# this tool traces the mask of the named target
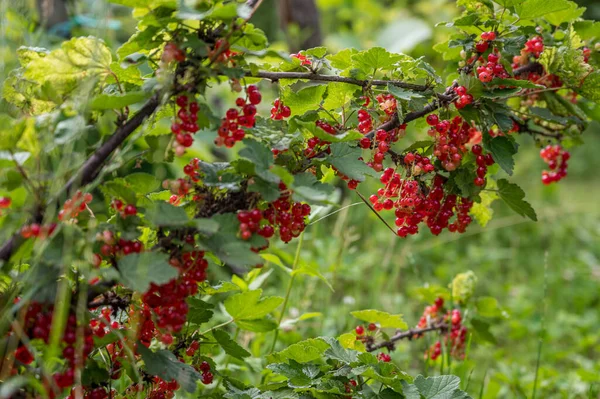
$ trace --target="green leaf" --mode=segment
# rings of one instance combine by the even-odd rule
[[[161,181],[153,175],[146,173],[131,173],[123,179],[131,189],[133,189],[138,194],[147,194],[156,190],[160,188],[161,184]]]
[[[471,324],[473,327],[473,329],[480,338],[495,345],[498,343],[496,339],[489,330],[490,328],[490,324],[482,320],[476,318],[471,320]]]
[[[248,291],[233,295],[227,298],[224,304],[225,308],[231,317],[235,320],[251,320],[263,318],[278,307],[283,303],[283,298],[274,296],[262,298],[260,298],[263,290],[259,289],[258,290]]]
[[[149,97],[151,93],[142,91],[136,91],[123,94],[115,95],[102,94],[97,96],[89,103],[92,110],[120,109],[130,105],[141,102]]]
[[[538,18],[542,16],[564,10],[568,10],[571,2],[567,0],[526,0],[528,1],[523,1],[516,4],[515,9],[517,14],[522,20]]]
[[[388,328],[407,329],[408,326],[400,314],[393,315],[379,310],[370,309],[368,310],[355,311],[351,312],[352,315],[360,320],[370,323],[374,323],[379,324],[381,328]]]
[[[368,74],[372,74],[374,70],[387,70],[394,69],[397,62],[403,59],[403,56],[398,54],[393,54],[381,47],[373,47],[368,50],[359,52],[351,56],[351,59],[356,67]]]
[[[334,143],[330,145],[331,153],[327,158],[330,164],[334,166],[342,173],[352,179],[360,181],[364,181],[366,176],[376,176],[376,173],[362,161],[358,159],[362,154],[360,149],[344,143]]]
[[[454,182],[459,189],[461,196],[465,197],[469,197],[473,196],[477,194],[481,191],[481,188],[475,185],[474,182],[476,175],[474,170],[469,168],[460,168],[451,174]]]
[[[264,319],[248,320],[244,320],[236,321],[236,324],[242,329],[247,331],[258,332],[266,332],[274,330],[278,327],[277,323],[271,319],[263,318]]]
[[[357,361],[358,353],[357,351],[347,349],[343,348],[339,341],[330,337],[326,337],[322,339],[324,339],[330,346],[323,355],[328,359],[333,359],[341,362],[347,364],[349,364]]]
[[[155,202],[152,207],[148,208],[146,212],[146,217],[153,225],[158,227],[163,226],[179,226],[188,224],[190,220],[184,209],[173,205],[164,201]]]
[[[496,89],[484,90],[480,96],[484,98],[497,99],[501,99],[513,97],[513,96],[522,90],[519,88],[505,88],[501,89]]]
[[[292,272],[292,276],[299,275],[306,275],[319,278],[322,281],[329,287],[331,291],[334,291],[333,287],[327,279],[316,267],[316,266],[305,264],[300,267],[296,269]]]
[[[274,353],[268,358],[269,362],[282,362],[290,360],[293,360],[300,363],[305,363],[317,360],[330,347],[322,338],[316,338],[312,339],[309,339],[290,345],[285,349],[279,352]]]
[[[250,250],[252,246],[259,247],[265,244],[264,238],[257,236],[248,241],[243,241],[237,237],[239,222],[237,222],[236,215],[231,213],[214,215],[211,219],[220,226],[218,231],[209,237],[201,237],[200,243],[210,250],[223,262],[238,267],[253,266],[264,263],[261,257]]]
[[[163,284],[177,277],[179,273],[176,268],[172,267],[169,263],[169,255],[156,252],[143,252],[141,253],[129,254],[119,260],[119,271],[121,275],[123,283],[128,287],[136,291],[141,292],[147,291],[151,283],[159,284]]]
[[[235,358],[242,360],[246,357],[250,357],[252,355],[250,353],[233,340],[231,338],[225,331],[218,329],[212,332],[215,339],[227,354]]]
[[[487,85],[492,86],[501,86],[514,87],[527,88],[531,88],[536,89],[543,88],[546,86],[536,84],[531,81],[522,79],[509,79],[495,78]]]
[[[498,182],[498,193],[500,197],[509,207],[522,216],[526,216],[532,220],[537,221],[537,217],[535,211],[528,202],[524,201],[525,194],[521,188],[517,185],[509,182],[505,179],[500,179]]]
[[[198,298],[194,297],[188,297],[187,301],[189,308],[187,319],[188,322],[199,325],[208,321],[211,319],[214,313],[211,309],[214,309],[214,305],[208,303]]]
[[[392,95],[398,99],[403,100],[409,101],[415,98],[421,98],[424,96],[420,94],[409,90],[398,87],[391,84],[388,84],[388,90]]]
[[[553,122],[565,125],[569,122],[568,118],[558,116],[552,113],[548,108],[534,107],[529,107],[528,112],[546,121]]]
[[[335,189],[330,185],[319,182],[313,174],[309,173],[295,174],[295,179],[292,185],[290,186],[293,191],[293,199],[297,201],[305,201],[310,202],[325,201]]]
[[[424,378],[422,375],[418,375],[414,381],[414,386],[416,386],[420,394],[426,399],[466,399],[471,397],[459,389],[460,381],[459,377],[450,375],[437,376]]]
[[[211,235],[215,233],[219,230],[220,226],[218,222],[213,218],[196,218],[192,221],[195,228],[202,233],[206,235]]]
[[[494,317],[501,317],[504,313],[496,298],[492,297],[478,297],[476,303],[476,307],[477,311],[481,316],[493,318]]]
[[[93,384],[99,384],[107,381],[110,377],[107,369],[102,367],[95,361],[91,359],[88,359],[83,370],[81,378],[82,378],[82,383],[87,386],[91,386]]]
[[[573,26],[578,35],[584,40],[588,40],[596,38],[600,38],[600,21],[595,21],[585,20],[583,21],[577,21],[573,23]]]
[[[265,201],[270,202],[274,201],[280,197],[281,193],[278,187],[278,184],[274,182],[269,182],[257,177],[256,176],[248,187],[248,192],[258,192]]]
[[[291,116],[303,115],[308,111],[316,109],[323,99],[324,94],[327,88],[327,85],[317,85],[305,88],[295,92],[289,86],[284,88],[281,93],[281,97],[285,104],[289,106],[291,110]]]
[[[202,377],[193,367],[179,361],[171,351],[165,350],[161,350],[153,352],[142,344],[138,342],[138,351],[141,355],[149,374],[158,376],[167,381],[175,379],[180,385],[184,389],[188,392],[193,393],[197,390],[197,381],[200,381]]]
[[[512,175],[514,166],[514,161],[513,157],[517,152],[516,143],[515,143],[505,136],[499,136],[491,138],[488,134],[484,134],[484,141],[483,139],[484,148],[491,153],[494,160],[504,171],[510,175]]]
[[[320,128],[315,125],[314,121],[303,121],[298,118],[294,118],[292,122],[296,128],[297,127],[300,131],[302,129],[309,132],[316,137],[320,138],[321,140],[333,143],[352,141],[355,141],[363,137],[363,134],[355,130],[350,130],[344,133],[334,135],[326,132]]]
[[[308,49],[303,51],[304,54],[307,55],[317,58],[323,58],[327,53],[327,48],[322,46],[318,47],[316,47]]]
[[[582,16],[586,9],[584,7],[580,8],[578,6],[575,2],[570,1],[568,4],[568,8],[558,11],[547,14],[543,18],[553,25],[558,26],[564,23],[572,22]]]
[[[323,103],[323,108],[326,110],[335,110],[343,106],[353,99],[353,94],[360,88],[357,86],[352,84],[346,83],[341,83],[336,82],[327,84],[327,96]]]
[[[267,368],[278,374],[285,376],[288,380],[288,385],[292,388],[307,388],[311,386],[316,377],[320,374],[320,370],[317,365],[303,364],[297,362],[293,360],[289,360],[289,363],[276,363],[268,365]]]
[[[577,93],[586,98],[592,101],[600,102],[600,71],[596,70],[587,76],[581,85],[581,86],[575,89]]]
[[[485,227],[490,220],[492,219],[493,215],[493,210],[490,205],[497,199],[499,198],[496,192],[490,191],[481,191],[479,194],[481,201],[479,202],[475,202],[471,208],[470,213],[481,226]],[[490,181],[488,181],[488,188],[490,188]]]
[[[280,180],[278,176],[270,172],[269,168],[273,165],[274,157],[270,149],[258,141],[250,139],[245,139],[243,142],[245,146],[239,153],[240,157],[248,159],[252,164],[255,173],[263,179],[265,183],[279,183]],[[258,191],[262,193],[264,191]]]
[[[352,56],[359,53],[355,48],[348,48],[343,50],[342,50],[335,54],[330,54],[325,57],[330,63],[332,67],[340,70],[344,70],[348,69],[352,67]]]
[[[59,93],[67,93],[80,83],[86,79],[107,77],[111,72],[110,67],[112,56],[110,50],[102,40],[92,37],[78,37],[62,43],[61,48],[51,52],[44,57],[34,58],[26,65],[24,74],[25,78],[35,81],[42,85],[48,82]]]
[[[30,134],[35,132],[35,119],[33,118],[15,119],[6,114],[0,114],[0,150],[14,150],[15,144],[19,142],[24,135]]]

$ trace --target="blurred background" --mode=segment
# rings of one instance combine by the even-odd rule
[[[435,238],[426,231],[408,239],[397,239],[360,201],[356,195],[340,186],[339,205],[324,212],[340,211],[308,227],[301,250],[301,262],[319,270],[330,281],[333,291],[318,279],[298,278],[292,291],[290,319],[307,312],[321,312],[321,316],[293,325],[279,340],[289,344],[308,337],[323,335],[335,336],[351,330],[356,324],[348,312],[369,307],[404,315],[409,325],[415,325],[432,294],[440,287],[446,287],[457,273],[471,270],[479,277],[475,295],[495,297],[500,310],[491,315],[491,338],[474,335],[467,362],[454,362],[450,371],[462,377],[464,386],[476,398],[530,398],[539,358],[538,398],[600,398],[600,187],[599,126],[593,123],[584,136],[585,145],[572,150],[568,178],[549,187],[542,186],[540,178],[545,165],[539,157],[539,145],[529,137],[519,137],[521,146],[512,180],[522,186],[538,215],[537,223],[519,217],[497,201],[493,206],[495,216],[484,229],[473,223],[464,235],[444,233]],[[266,31],[274,47],[287,52],[325,44],[332,52],[349,47],[362,49],[377,46],[425,58],[442,72],[445,66],[431,46],[446,39],[451,30],[435,24],[452,19],[459,11],[454,2],[441,0],[265,0],[252,22]],[[130,9],[98,0],[0,0],[0,81],[16,66],[15,49],[22,45],[53,48],[68,36],[95,35],[103,38],[115,49],[136,31]],[[439,366],[427,365],[422,356],[430,341],[401,342],[392,359],[411,373],[438,374]],[[272,271],[263,288],[270,294],[283,295],[288,278],[279,268],[267,265],[264,272]],[[214,135],[205,134],[191,153],[209,161],[215,156],[209,149]],[[234,97],[224,86],[212,93],[215,106],[231,103]],[[291,264],[296,243],[271,249],[286,263]],[[600,19],[600,1],[578,1],[587,8],[585,18]],[[378,188],[375,182],[360,187],[366,197]],[[216,281],[230,277],[224,269],[211,277]],[[256,354],[260,349],[260,337],[251,342]],[[264,101],[263,116],[270,105]],[[0,101],[0,112],[8,108]],[[274,88],[269,99],[277,96]],[[167,173],[180,174],[175,168]]]

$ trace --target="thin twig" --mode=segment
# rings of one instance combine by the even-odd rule
[[[282,79],[295,79],[315,81],[335,82],[352,84],[363,87],[376,86],[385,86],[390,85],[415,91],[425,91],[430,89],[430,87],[426,85],[419,85],[397,80],[384,80],[380,79],[364,80],[341,76],[333,75],[328,75],[309,72],[279,72],[261,71],[254,73],[250,71],[245,71],[245,76],[267,79],[276,82]]]
[[[394,343],[400,340],[405,339],[411,339],[414,337],[427,332],[436,331],[442,331],[448,329],[448,324],[444,322],[436,324],[423,328],[415,328],[400,332],[399,332],[392,336],[389,340],[381,342],[377,344],[371,345],[367,345],[366,352],[371,352],[382,348],[386,348],[393,349]]]

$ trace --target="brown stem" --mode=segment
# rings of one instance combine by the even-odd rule
[[[389,85],[409,89],[415,91],[427,91],[430,87],[426,85],[419,85],[396,80],[383,80],[379,79],[371,80],[364,80],[334,75],[328,75],[309,72],[280,72],[260,71],[256,73],[252,73],[251,71],[246,71],[245,75],[249,77],[254,77],[266,79],[276,82],[282,79],[296,79],[318,81],[348,83],[363,87],[374,86],[385,86]]]
[[[539,72],[543,71],[543,69],[542,65],[537,62],[533,62],[517,68],[513,70],[513,75],[516,76],[520,75],[524,73],[533,72]]]
[[[415,328],[400,332],[399,332],[392,336],[389,340],[381,342],[377,344],[367,344],[367,352],[371,352],[383,348],[387,348],[391,350],[394,348],[394,343],[400,340],[405,339],[411,339],[416,336],[420,335],[427,332],[438,331],[443,331],[448,328],[448,324],[443,322],[441,323],[437,323],[425,328]]]

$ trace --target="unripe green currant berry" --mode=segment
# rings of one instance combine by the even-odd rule
[[[464,49],[460,51],[460,57],[464,59],[466,59],[467,55],[466,51]]]

